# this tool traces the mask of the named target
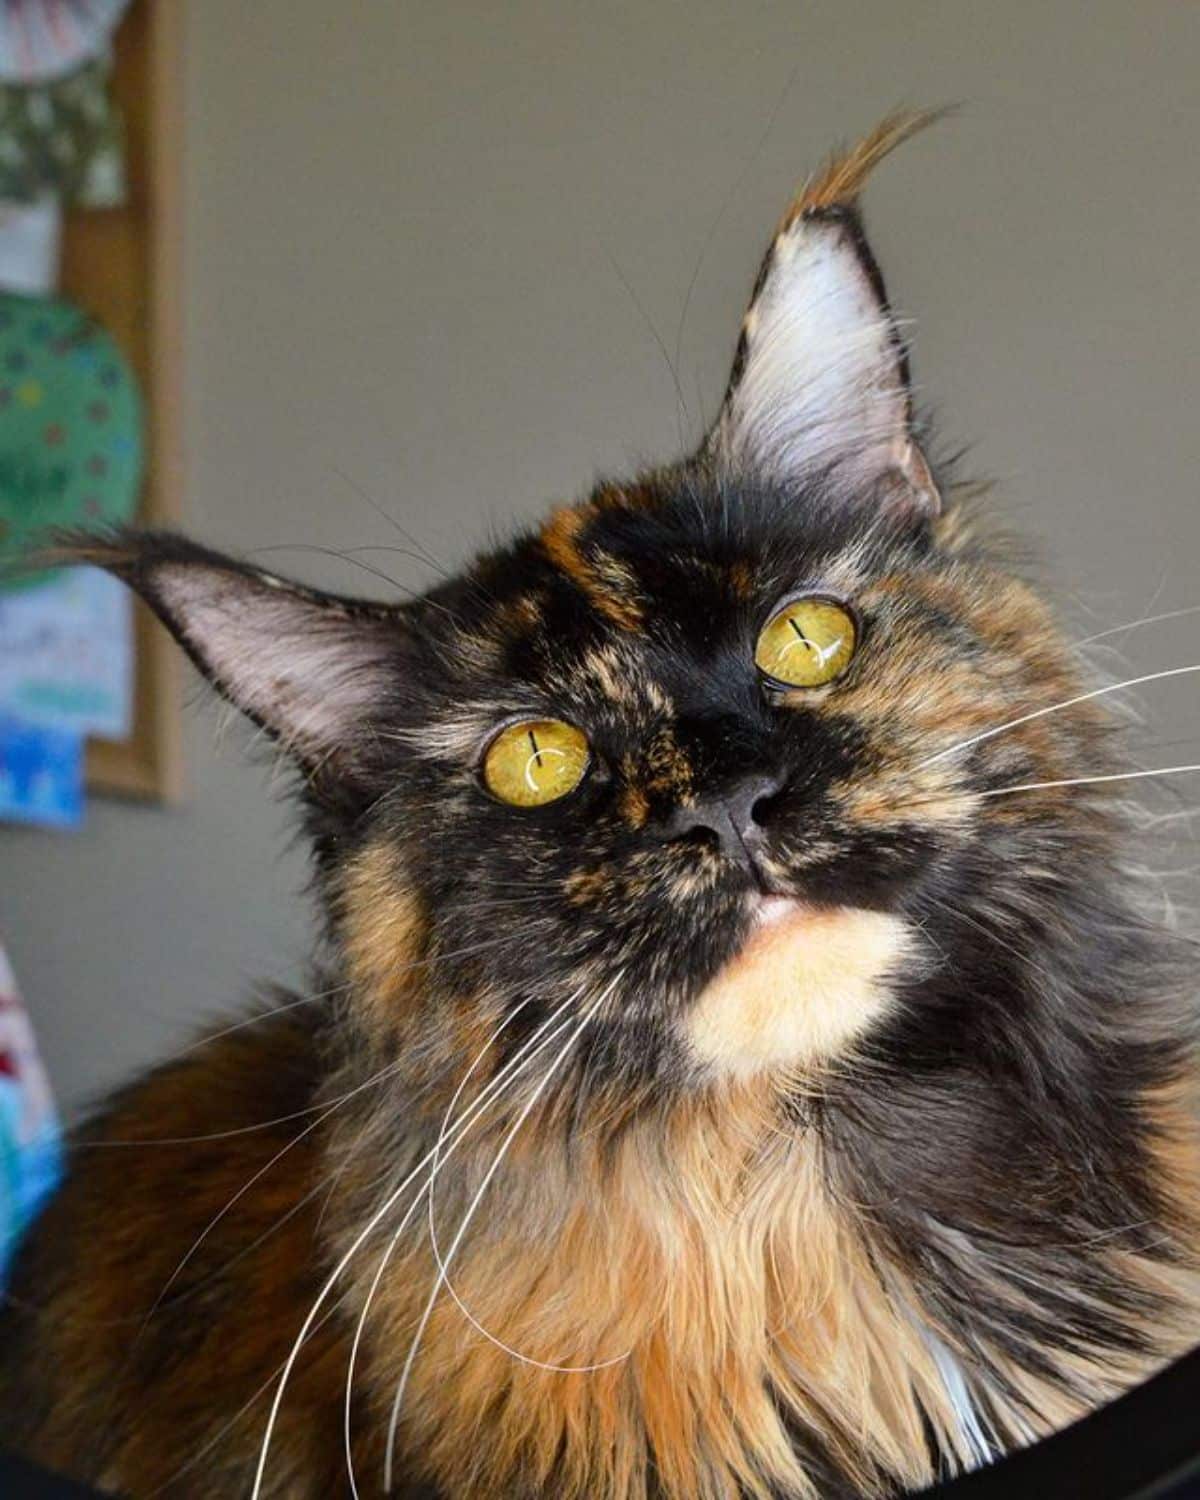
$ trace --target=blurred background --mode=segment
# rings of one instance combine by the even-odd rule
[[[879,172],[866,197],[868,225],[897,307],[912,320],[915,379],[947,445],[971,444],[970,467],[999,481],[991,503],[1005,521],[1035,541],[1076,636],[1200,602],[1198,192],[1200,6],[1151,0],[770,3],[742,0],[612,4],[366,0],[137,0],[179,12],[178,267],[176,336],[159,357],[179,362],[164,420],[179,423],[179,522],[202,539],[337,590],[389,593],[374,569],[418,589],[445,566],[593,479],[690,446],[718,404],[742,308],[766,237],[796,183],[835,143],[862,132],[893,105],[962,102],[958,115],[908,146]],[[182,672],[167,711],[182,725],[181,792],[174,801],[92,794],[78,831],[0,825],[0,926],[58,1099],[68,1115],[269,978],[302,984],[313,921],[284,787]],[[1200,759],[1195,679],[1150,688],[1133,744],[1147,766]],[[1134,672],[1199,660],[1200,615],[1109,637]],[[1182,776],[1160,806],[1185,812],[1198,787]],[[1192,849],[1186,815],[1172,825],[1183,865]]]

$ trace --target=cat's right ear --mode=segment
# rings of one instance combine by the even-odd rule
[[[72,538],[54,554],[59,561],[99,566],[122,579],[147,602],[216,690],[274,738],[308,770],[354,777],[371,757],[379,713],[400,682],[406,632],[402,609],[329,595],[226,556],[171,533],[125,531],[109,536]]]
[[[859,194],[874,166],[904,140],[940,116],[938,111],[895,113],[806,184],[785,213],[761,265],[742,328],[724,402],[704,448],[720,468],[736,473],[749,471],[782,484],[802,483],[820,475],[837,475],[840,495],[881,503],[891,511],[927,517],[938,514],[940,498],[915,432],[907,356],[898,321],[888,302],[881,273],[868,244],[858,209]]]

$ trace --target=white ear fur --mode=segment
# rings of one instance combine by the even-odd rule
[[[801,220],[781,234],[773,249],[767,278],[744,321],[742,369],[718,420],[719,441],[730,458],[755,465],[776,478],[850,461],[870,462],[906,422],[907,395],[899,378],[896,334],[840,224]]]
[[[257,571],[185,561],[164,561],[147,568],[143,591],[215,686],[233,703],[305,760],[314,761],[333,753],[363,729],[387,679],[388,633],[370,612]],[[399,644],[399,627],[392,632],[393,649]]]
[[[710,451],[727,467],[753,470],[781,483],[832,471],[852,489],[936,513],[938,494],[912,432],[911,401],[903,343],[853,204],[870,166],[930,117],[899,116],[886,121],[852,152],[833,162],[788,211],[760,269],[756,292],[744,320],[735,367],[721,412],[709,440]]]

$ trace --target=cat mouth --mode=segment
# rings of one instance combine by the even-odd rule
[[[751,936],[761,928],[774,928],[794,920],[799,921],[816,910],[812,905],[794,897],[777,894],[765,894],[755,893],[749,897],[746,903],[751,924]]]

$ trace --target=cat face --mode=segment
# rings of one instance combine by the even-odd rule
[[[615,985],[607,1066],[677,1081],[828,1062],[882,1025],[910,987],[945,961],[946,905],[994,906],[1033,898],[1048,842],[1086,836],[1092,812],[1041,793],[1010,800],[989,795],[1013,784],[1069,777],[1081,764],[1083,721],[1066,714],[1027,723],[958,752],[957,743],[1071,694],[1074,679],[1043,608],[1027,589],[948,545],[922,515],[881,516],[869,501],[741,483],[695,466],[626,487],[606,487],[439,594],[407,642],[410,695],[387,723],[381,799],[366,818],[363,841],[374,878],[413,893],[439,964],[422,989],[558,999]],[[821,681],[820,652],[794,632],[823,611],[844,622],[853,644],[831,681]],[[764,672],[755,654],[783,614],[796,640],[798,687]],[[489,785],[489,760],[499,752],[497,787]]]
[[[370,1030],[384,1049],[413,1046],[427,1067],[461,1068],[463,1050],[522,1007],[516,1039],[559,1006],[602,995],[605,1007],[581,1055],[584,1078],[686,1090],[715,1078],[807,1074],[858,1059],[953,1048],[974,1028],[1020,1024],[987,1009],[1000,984],[994,935],[1048,917],[1064,852],[1085,859],[1105,820],[1098,793],[1067,799],[1056,786],[1009,796],[1012,789],[1097,771],[1091,707],[1055,708],[1082,691],[1042,603],[973,544],[956,504],[945,505],[915,436],[903,348],[853,202],[872,162],[918,122],[891,122],[804,191],[785,216],[760,271],[721,414],[698,455],[626,483],[609,483],[412,605],[370,605],[307,591],[174,538],[133,538],[88,553],[138,586],[213,682],[286,746],[302,767],[334,934]]]

